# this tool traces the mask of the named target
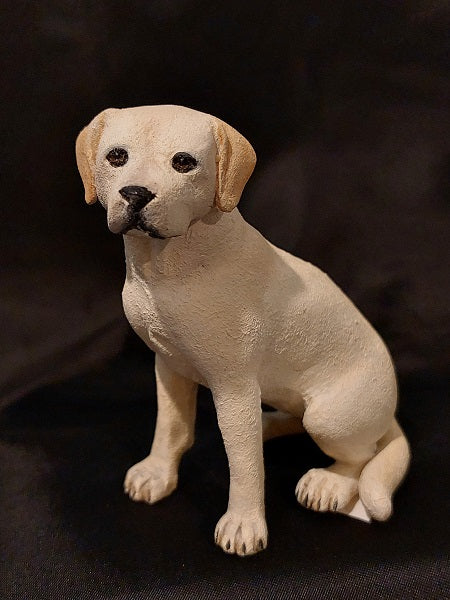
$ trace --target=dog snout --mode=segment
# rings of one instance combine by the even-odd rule
[[[131,208],[135,211],[139,211],[146,206],[149,202],[155,198],[155,194],[149,190],[145,187],[139,186],[125,186],[119,190],[120,195],[126,200]]]

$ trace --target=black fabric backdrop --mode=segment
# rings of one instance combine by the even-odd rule
[[[164,0],[118,3],[45,0],[39,3],[3,2],[1,27],[2,141],[0,392],[0,511],[1,591],[4,598],[164,598],[171,594],[187,597],[318,598],[448,598],[448,441],[447,378],[449,371],[448,255],[450,138],[448,60],[450,15],[447,2],[420,0],[405,2],[207,2],[203,0]],[[210,401],[205,391],[200,404],[197,444],[184,460],[179,492],[156,507],[135,506],[119,493],[124,470],[148,451],[154,422],[155,404],[150,352],[130,335],[119,300],[124,271],[122,240],[108,233],[102,208],[85,206],[74,157],[74,140],[79,130],[102,108],[161,103],[182,104],[220,116],[245,134],[257,150],[258,164],[240,205],[243,215],[274,243],[320,266],[343,288],[382,334],[394,357],[402,385],[400,416],[412,443],[414,459],[410,475],[396,497],[394,518],[387,524],[369,526],[346,519],[303,511],[293,501],[295,482],[305,469],[326,460],[305,437],[274,441],[266,446],[267,485],[270,549],[244,562],[221,554],[212,545],[212,528],[226,505],[227,468]]]

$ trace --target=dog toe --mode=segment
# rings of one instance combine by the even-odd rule
[[[347,505],[357,492],[357,478],[345,477],[337,473],[332,472],[327,469],[312,469],[299,480],[296,489],[296,494],[298,502],[305,507],[319,512],[332,511],[336,511]]]
[[[256,553],[264,549],[267,545],[267,529],[265,520],[263,516],[254,514],[248,515],[244,513],[236,513],[232,511],[227,511],[219,521],[216,527],[215,534],[215,543],[221,547],[226,553],[235,554],[239,556],[248,556]]]
[[[145,502],[149,504],[153,504],[170,494],[176,488],[177,482],[177,475],[166,465],[160,461],[156,460],[150,456],[129,469],[126,475],[124,485],[124,490],[132,500]]]

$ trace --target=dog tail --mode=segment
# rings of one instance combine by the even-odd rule
[[[378,452],[363,469],[359,481],[359,493],[361,501],[372,518],[381,521],[386,521],[392,514],[392,495],[404,477],[410,463],[410,452],[409,445],[403,432],[394,418],[391,425],[387,432],[378,443]]]

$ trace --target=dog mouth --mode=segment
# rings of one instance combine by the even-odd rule
[[[151,225],[147,225],[141,220],[139,216],[137,216],[122,229],[119,233],[123,235],[134,229],[138,230],[148,235],[153,238],[160,239],[166,239],[165,236],[161,235],[157,229]]]

